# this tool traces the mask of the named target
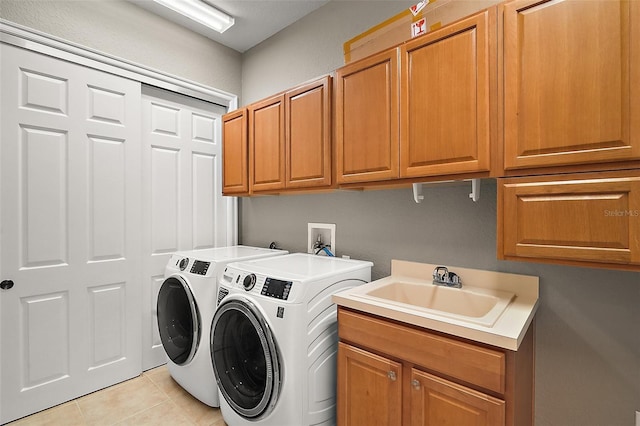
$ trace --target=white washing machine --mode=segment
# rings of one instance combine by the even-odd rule
[[[337,308],[330,298],[335,292],[362,284],[370,281],[372,263],[306,254],[290,254],[273,258],[229,264],[219,280],[218,305],[211,328],[211,360],[221,396],[220,405],[225,422],[230,426],[245,425],[295,426],[335,424],[336,410]]]
[[[205,404],[215,407],[219,407],[219,397],[211,362],[209,344],[210,328],[216,307],[217,295],[217,282],[228,262],[277,256],[287,254],[285,251],[242,246],[231,246],[218,248],[181,252],[173,254],[165,269],[165,279],[158,293],[157,308],[157,319],[160,338],[166,354],[168,370],[173,378],[186,390]]]

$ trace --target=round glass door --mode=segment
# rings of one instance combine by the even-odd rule
[[[256,418],[267,414],[275,407],[280,387],[280,368],[275,341],[271,332],[263,317],[250,301],[232,300],[219,306],[214,317],[211,332],[211,353],[214,371],[219,387],[225,399],[237,413],[247,418]]]
[[[200,337],[200,316],[192,292],[188,286],[181,277],[171,276],[164,281],[159,291],[157,303],[157,317],[160,336],[163,347],[170,360],[179,366],[190,362],[196,352]]]

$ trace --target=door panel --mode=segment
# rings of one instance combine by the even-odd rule
[[[151,146],[151,186],[150,190],[151,202],[151,250],[153,254],[165,254],[175,252],[178,248],[179,222],[178,211],[183,196],[179,182],[180,175],[179,168],[179,150],[171,149]]]
[[[0,292],[2,353],[1,422],[9,421],[138,375],[141,371],[140,314],[140,184],[137,172],[140,164],[139,125],[140,84],[132,81],[2,44],[2,140],[0,165],[2,237],[0,267],[3,279],[12,279],[16,284],[12,289]]]
[[[68,132],[58,129],[29,127],[20,125],[18,181],[16,182],[21,202],[17,214],[22,218],[18,243],[21,255],[19,264],[21,268],[30,268],[61,265],[66,265],[68,261],[68,246],[69,242],[67,221],[68,197],[67,181],[68,177]],[[41,214],[45,210],[47,215]]]
[[[221,116],[226,111],[222,107],[151,87],[144,87],[142,112],[143,174],[143,278],[143,369],[153,368],[167,361],[159,336],[157,320],[157,295],[163,280],[165,267],[172,253],[179,250],[196,250],[229,245],[228,215],[227,208],[230,199],[222,196],[221,145]]]
[[[89,157],[88,169],[89,177],[88,185],[89,209],[89,232],[88,257],[90,261],[120,259],[125,256],[125,237],[126,227],[124,211],[126,202],[125,177],[125,140],[89,137],[88,143]]]

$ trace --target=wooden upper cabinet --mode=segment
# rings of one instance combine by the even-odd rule
[[[496,80],[495,55],[496,33],[496,8],[491,8],[432,33],[405,43],[401,48],[400,171],[401,177],[413,177],[484,171],[490,171],[490,100]]]
[[[398,49],[390,49],[340,68],[336,72],[336,166],[338,183],[365,182],[393,179],[399,177],[398,78]]]
[[[323,186],[329,186],[332,182],[332,162],[331,143],[332,137],[331,114],[331,77],[327,76],[321,79],[294,89],[285,94],[286,128],[286,188],[299,188]]]
[[[498,190],[498,257],[513,260],[526,260],[557,261],[561,263],[587,262],[594,266],[607,264],[612,267],[640,270],[640,169],[630,171],[553,175],[541,177],[500,179]]]
[[[252,192],[280,190],[284,188],[285,184],[285,126],[284,95],[280,95],[249,105],[248,109],[249,121],[249,178]]]
[[[224,115],[222,120],[223,150],[223,195],[233,195],[248,194],[249,190],[248,171],[247,119],[247,110],[243,108]]]
[[[640,159],[640,52],[640,6],[638,1],[614,0],[581,1],[577,0],[554,1],[527,0],[507,2],[504,6],[504,169],[514,169],[601,163]]]

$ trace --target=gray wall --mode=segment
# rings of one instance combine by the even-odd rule
[[[328,194],[270,196],[241,199],[241,243],[266,247],[272,240],[289,251],[306,251],[307,222],[336,223],[337,254],[374,261],[374,279],[390,274],[390,259],[403,259],[540,276],[541,304],[537,315],[536,352],[536,425],[575,426],[634,425],[635,410],[640,410],[640,274],[636,273],[496,260],[496,185],[494,180],[482,180],[481,199],[475,204],[468,197],[469,185],[426,188],[424,204],[415,204],[410,189],[371,191],[340,191]],[[395,13],[400,2],[333,1],[245,54],[243,60],[243,98],[250,102],[332,70],[342,65],[342,43],[356,34]]]
[[[94,0],[72,1],[46,0],[0,0],[0,17],[5,19],[105,53],[173,75],[221,90],[239,95],[241,91],[241,54],[233,50],[148,12],[131,3],[120,0],[98,1]]]

